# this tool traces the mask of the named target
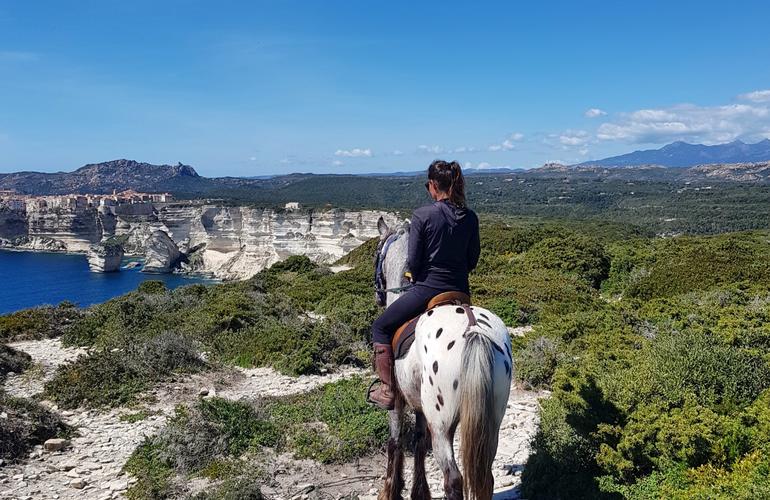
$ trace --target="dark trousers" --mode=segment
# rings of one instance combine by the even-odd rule
[[[429,301],[444,290],[432,288],[420,285],[416,285],[405,292],[383,312],[381,316],[375,320],[372,326],[372,338],[375,343],[389,344],[396,330],[407,321],[413,318],[424,311]]]

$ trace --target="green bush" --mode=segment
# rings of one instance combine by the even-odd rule
[[[547,316],[536,329],[536,334],[563,341],[565,356],[558,360],[552,380],[553,398],[542,406],[540,427],[523,478],[523,492],[529,498],[721,498],[764,491],[749,484],[750,477],[764,485],[763,465],[748,467],[751,473],[735,472],[770,443],[770,366],[763,322],[767,311],[767,288],[761,284],[753,289],[720,288],[646,301],[625,299],[593,311],[581,311],[562,316]],[[704,481],[706,471],[718,471],[725,481]],[[519,357],[530,347],[525,343]]]
[[[543,336],[533,336],[525,340],[525,345],[514,354],[515,377],[528,388],[535,389],[549,387],[554,373],[559,362],[564,355],[560,339],[553,339]]]
[[[0,420],[0,458],[7,461],[15,461],[24,458],[32,446],[43,443],[47,439],[59,436],[64,437],[71,432],[57,415],[31,400],[9,396],[0,389],[0,412],[3,416]]]
[[[86,356],[79,357],[75,362],[61,366],[52,379],[45,384],[45,396],[56,402],[63,408],[73,408],[81,406],[98,407],[115,407],[131,402],[137,394],[150,388],[153,384],[166,378],[175,373],[189,373],[198,371],[204,368],[205,364],[200,358],[193,342],[188,338],[165,332],[143,344],[126,346],[122,349],[102,350]]]
[[[533,245],[523,256],[523,261],[525,265],[557,270],[569,274],[574,274],[588,283],[594,288],[599,288],[603,280],[608,277],[610,268],[610,260],[603,247],[599,242],[583,235],[572,235],[564,237],[551,237],[540,241]]]
[[[139,500],[169,498],[173,491],[171,480],[174,472],[172,466],[162,455],[163,450],[161,445],[155,442],[150,438],[145,438],[145,441],[136,448],[125,464],[124,470],[138,481],[127,490],[126,495],[130,500]]]
[[[374,408],[365,402],[364,394],[368,384],[363,379],[355,378],[326,385],[310,393],[278,399],[266,406],[274,422],[280,422],[285,435],[286,445],[299,458],[311,458],[324,463],[343,462],[365,455],[380,447],[386,441],[388,434],[387,414]]]
[[[765,233],[737,233],[706,237],[681,237],[653,240],[650,246],[633,249],[623,245],[613,250],[613,254],[618,256],[612,267],[613,274],[607,287],[608,291],[645,299],[657,297],[667,297],[698,290],[705,290],[732,283],[770,284],[770,246]],[[637,241],[625,244],[639,246]]]
[[[18,374],[30,366],[31,362],[31,357],[26,353],[17,350],[3,344],[0,344],[0,383],[2,383],[8,373],[12,372]]]
[[[43,306],[19,311],[9,314],[0,316],[0,342],[28,340],[59,337],[66,331],[72,323],[77,321],[82,315],[82,310],[77,308],[74,304],[65,301],[57,306]]]
[[[139,481],[128,491],[129,498],[156,498],[172,496],[175,477],[188,478],[198,475],[223,482],[203,494],[197,498],[242,498],[238,495],[260,494],[254,478],[264,475],[254,468],[252,459],[264,447],[292,451],[297,458],[312,458],[326,463],[347,461],[369,454],[381,447],[388,435],[387,414],[373,408],[364,401],[365,380],[358,378],[329,384],[308,393],[289,397],[263,399],[255,403],[239,402],[216,398],[199,400],[195,405],[177,407],[175,414],[161,431],[137,447],[124,468]],[[244,481],[250,481],[254,486],[248,487]]]

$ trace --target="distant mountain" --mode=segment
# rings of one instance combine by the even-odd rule
[[[121,159],[102,163],[86,165],[72,172],[43,173],[39,172],[20,172],[8,174],[0,174],[0,189],[9,189],[28,194],[106,193],[131,189],[148,192],[169,191],[206,182],[191,166],[181,164],[173,165],[155,165],[131,160]]]
[[[770,161],[770,138],[754,144],[748,144],[738,140],[728,143],[716,145],[691,144],[679,141],[667,145],[659,149],[635,151],[627,154],[582,163],[577,166],[603,166],[607,167],[620,166],[655,165],[670,167],[690,167],[705,164],[745,163]]]

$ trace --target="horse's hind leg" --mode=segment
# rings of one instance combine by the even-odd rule
[[[388,460],[386,477],[384,485],[378,496],[378,500],[402,500],[401,494],[404,486],[403,475],[403,464],[404,452],[402,442],[402,429],[404,402],[402,397],[397,397],[394,409],[389,411],[390,431],[390,436],[387,443],[387,454]]]
[[[445,432],[433,434],[433,454],[444,476],[444,489],[447,500],[463,500],[463,480],[455,460],[453,447],[454,433],[454,427]]]
[[[425,465],[425,459],[427,451],[427,435],[426,437],[427,425],[424,414],[420,411],[416,411],[416,419],[414,439],[414,477],[411,492],[411,500],[428,500],[431,498],[430,491],[426,478]]]

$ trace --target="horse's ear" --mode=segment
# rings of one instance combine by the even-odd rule
[[[377,226],[380,236],[383,237],[389,232],[389,229],[386,222],[384,220],[382,216],[380,216],[377,222]]]

